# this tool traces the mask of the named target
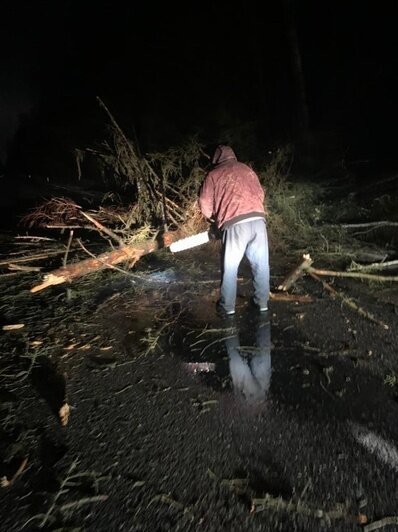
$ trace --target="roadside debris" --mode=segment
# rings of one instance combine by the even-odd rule
[[[22,475],[25,470],[28,463],[28,459],[26,456],[22,461],[19,467],[13,476],[9,479],[5,476],[3,476],[0,480],[0,486],[1,488],[5,488],[9,487],[14,484],[18,477]]]
[[[335,289],[327,282],[320,278],[321,276],[346,277],[366,279],[370,281],[375,281],[398,282],[398,276],[389,276],[375,275],[366,273],[344,272],[317,269],[312,267],[313,261],[309,254],[304,254],[302,260],[278,287],[279,290],[286,291],[292,287],[299,278],[306,274],[310,275],[314,279],[322,284],[325,289],[335,297],[339,298],[347,305],[363,317],[379,325],[388,331],[389,327],[387,324],[373,316],[370,312],[366,311],[345,295]]]

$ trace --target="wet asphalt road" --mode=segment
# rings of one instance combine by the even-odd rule
[[[73,426],[78,427],[79,438],[73,439],[76,455],[83,447],[95,450],[85,466],[113,478],[103,491],[111,496],[108,501],[94,507],[89,529],[172,530],[342,530],[358,530],[357,518],[361,512],[373,520],[396,513],[398,460],[396,455],[398,405],[387,396],[377,380],[352,370],[351,363],[320,363],[317,358],[294,349],[284,333],[272,324],[272,311],[266,316],[248,315],[232,320],[201,323],[184,323],[174,330],[167,343],[170,347],[169,353],[148,358],[139,366],[105,376],[100,396],[81,407],[77,398]],[[215,364],[203,371],[192,371],[192,363]],[[269,508],[262,511],[260,500],[268,497]]]
[[[212,300],[201,297],[201,305],[191,305],[189,312],[175,311],[175,320],[161,341],[159,348],[132,362],[137,350],[137,337],[124,335],[124,355],[107,360],[87,356],[68,382],[68,396],[72,411],[67,430],[61,429],[51,414],[39,435],[42,453],[40,466],[28,471],[25,481],[3,495],[3,530],[34,530],[39,520],[31,521],[23,528],[29,517],[49,508],[57,488],[56,478],[63,478],[74,461],[76,473],[86,475],[70,485],[61,502],[76,504],[59,512],[56,506],[49,528],[81,526],[83,530],[162,531],[166,530],[243,531],[348,531],[361,530],[357,517],[362,513],[370,522],[398,513],[398,403],[391,387],[384,385],[380,378],[352,357],[326,355],[298,341],[299,335],[293,316],[284,303],[273,302],[265,316],[242,305],[233,319],[222,319],[216,314]],[[141,331],[150,324],[154,313],[141,310]],[[339,307],[338,303],[322,300],[321,305],[335,313]],[[80,504],[83,499],[98,496],[103,498]],[[305,310],[318,316],[316,307]],[[109,317],[109,308],[102,311]]]

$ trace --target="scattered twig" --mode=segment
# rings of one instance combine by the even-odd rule
[[[25,457],[22,461],[19,467],[15,473],[11,478],[12,479],[8,480],[7,477],[3,477],[0,481],[0,487],[4,488],[7,487],[11,486],[24,471],[28,462],[28,457]]]
[[[8,268],[10,270],[26,272],[37,272],[42,270],[42,267],[30,266],[25,266],[12,263],[9,263]]]
[[[94,496],[81,498],[81,499],[64,504],[61,506],[59,508],[61,512],[66,510],[75,509],[86,504],[89,504],[93,502],[101,502],[106,500],[110,497],[107,495],[96,495]]]
[[[151,504],[156,501],[161,501],[159,502],[165,503],[174,508],[180,511],[184,509],[184,505],[182,503],[175,500],[167,494],[161,494],[154,496],[151,500],[149,504]]]
[[[313,302],[314,298],[311,296],[307,294],[302,295],[296,294],[284,293],[280,293],[270,292],[270,300],[277,301],[285,301],[302,303],[306,303]]]
[[[160,494],[156,495],[150,500],[149,505],[153,503],[158,501],[165,504],[174,509],[183,513],[192,519],[195,517],[189,507],[187,507],[182,503],[174,499],[168,494]]]
[[[388,331],[389,326],[383,322],[374,317],[374,316],[357,305],[350,299],[343,294],[334,289],[332,286],[322,279],[317,276],[311,268],[308,273],[312,277],[323,285],[325,289],[335,296],[342,300],[344,303],[359,313],[360,315],[381,326]]]
[[[389,326],[376,318],[371,314],[360,307],[350,299],[336,290],[328,283],[318,276],[322,276],[364,278],[371,280],[382,281],[398,281],[398,276],[381,276],[364,273],[344,272],[316,269],[311,266],[312,262],[313,262],[309,255],[303,255],[303,260],[293,271],[278,288],[282,290],[286,290],[291,287],[294,282],[304,273],[308,274],[323,285],[325,289],[335,296],[339,298],[350,307],[358,312],[362,316],[379,325],[388,330]]]
[[[30,363],[27,370],[22,370],[15,374],[0,373],[0,377],[8,379],[12,379],[16,382],[21,383],[27,379],[30,375],[34,367],[39,356],[43,355],[39,350],[35,350],[33,353],[29,354],[29,343],[27,343],[26,348],[26,354],[21,357],[30,359]]]
[[[223,478],[218,477],[210,468],[207,471],[208,476],[212,479],[218,481],[221,485],[226,487],[232,491],[240,495],[247,493],[249,486],[249,478],[235,478],[231,479]]]
[[[315,508],[305,504],[300,501],[296,502],[291,500],[287,501],[281,497],[274,497],[270,494],[266,494],[266,496],[262,498],[253,498],[252,501],[251,513],[256,513],[270,509],[276,509],[280,511],[293,512],[320,519],[333,520],[347,518],[347,509],[345,505],[341,504],[338,505],[333,509],[327,511],[322,509]],[[353,516],[353,520],[357,520],[357,516]]]
[[[363,524],[367,522],[367,518],[364,514],[354,515],[347,514],[347,506],[344,504],[336,504],[335,508],[326,511],[309,505],[302,502],[302,499],[310,484],[310,481],[308,481],[297,502],[290,500],[286,500],[282,497],[275,497],[267,492],[263,498],[252,498],[251,513],[256,513],[270,509],[275,509],[279,511],[293,512],[310,517],[321,519],[328,521],[340,519],[344,519],[356,523]],[[249,479],[222,479],[215,474],[212,470],[208,469],[207,472],[209,477],[239,494],[247,493],[249,486]]]
[[[398,276],[389,276],[375,275],[366,273],[354,272],[342,272],[330,270],[323,270],[310,267],[305,270],[309,273],[313,273],[317,275],[323,276],[340,277],[354,278],[367,279],[372,281],[385,282],[387,281],[392,282],[398,282]]]
[[[48,259],[48,258],[59,255],[64,254],[64,249],[61,250],[51,251],[45,253],[41,253],[36,255],[27,256],[19,258],[14,258],[11,260],[4,260],[0,262],[0,266],[7,266],[11,263],[10,262],[14,264],[24,262],[28,262]]]
[[[79,484],[76,483],[78,479],[87,478],[91,478],[94,482],[97,490],[98,479],[95,473],[74,473],[79,461],[75,459],[70,466],[65,477],[60,484],[58,491],[54,495],[46,513],[38,514],[33,516],[23,524],[22,529],[34,521],[39,521],[38,526],[40,528],[44,528],[49,522],[54,520],[54,514],[58,511],[65,511],[93,502],[98,502],[106,500],[109,497],[106,495],[97,495],[90,497],[85,497],[79,500],[60,505],[59,502],[61,497],[67,493],[71,487],[75,487]]]
[[[73,238],[74,231],[75,230],[71,229],[69,235],[69,237],[63,260],[63,266],[65,267],[67,263],[67,260],[71,245]]]
[[[385,226],[392,227],[396,227],[398,226],[398,222],[386,221],[378,221],[376,222],[358,223],[346,224],[342,224],[341,227],[345,229],[369,228],[374,228],[387,227]]]
[[[92,216],[87,213],[81,210],[81,214],[95,225],[95,227],[106,234],[114,240],[120,245],[118,246],[124,246],[124,243],[122,239],[111,230],[102,224]]]
[[[199,357],[201,357],[207,349],[216,344],[224,341],[235,337],[237,335],[232,335],[228,336],[221,338],[215,340],[206,345],[201,351],[199,355]]]
[[[372,532],[386,526],[393,525],[398,525],[398,516],[389,516],[391,517],[386,517],[380,520],[373,522],[369,524],[364,527],[364,532]]]
[[[2,326],[2,330],[5,331],[18,330],[25,327],[25,324],[19,323],[21,324],[11,324]]]
[[[54,242],[56,240],[53,238],[47,237],[43,237],[31,235],[22,235],[20,236],[16,236],[15,239],[38,241],[50,241]]]
[[[132,388],[133,386],[134,388],[134,384],[130,384],[125,386],[119,390],[114,392],[114,395],[118,395],[125,392],[126,391]]]
[[[0,280],[9,279],[7,278],[14,277],[24,272],[18,271],[18,272],[2,274],[0,276]]]
[[[85,229],[93,231],[97,229],[90,225],[74,225],[54,224],[50,224],[45,226],[45,228],[52,229],[59,229],[63,230],[70,229],[68,230],[81,229]]]
[[[398,267],[398,260],[392,260],[394,261],[380,262],[374,263],[366,265],[356,264],[357,263],[352,264],[349,268],[349,271],[359,271],[364,272],[381,270],[388,269],[396,267]]]

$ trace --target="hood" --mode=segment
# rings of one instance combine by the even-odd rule
[[[233,150],[230,146],[220,145],[216,148],[213,158],[212,163],[215,165],[217,165],[227,161],[228,160],[237,160],[237,159]]]

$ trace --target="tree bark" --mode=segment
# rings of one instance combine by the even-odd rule
[[[280,285],[278,286],[278,290],[286,291],[290,289],[293,284],[309,269],[313,261],[309,254],[304,254],[302,260],[299,265],[294,268]]]
[[[72,281],[87,274],[116,266],[118,264],[129,261],[133,265],[143,256],[159,249],[167,247],[173,242],[183,237],[185,235],[180,231],[166,233],[160,238],[106,252],[98,256],[64,266],[53,271],[45,275],[42,283],[31,288],[30,292],[35,293],[48,287]]]

